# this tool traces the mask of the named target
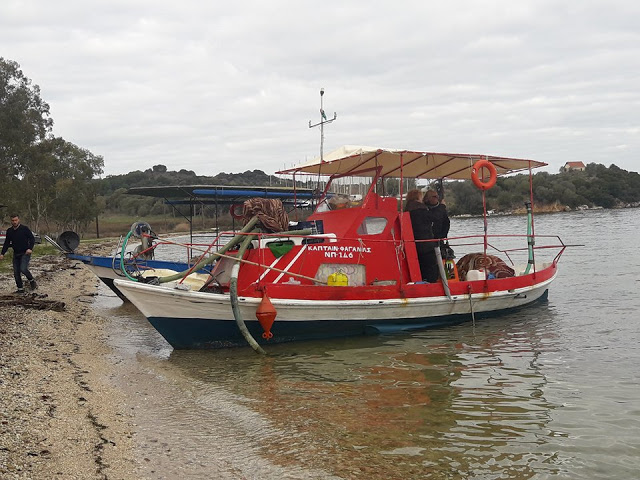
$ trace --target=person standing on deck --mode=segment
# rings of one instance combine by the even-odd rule
[[[15,214],[11,216],[11,227],[7,229],[4,243],[0,255],[0,260],[2,260],[9,247],[13,247],[13,271],[17,289],[15,293],[24,293],[22,274],[24,274],[30,284],[32,290],[37,289],[37,283],[28,269],[31,256],[35,243],[34,235],[27,226],[21,224],[19,215]]]
[[[439,272],[436,255],[434,249],[438,242],[417,241],[420,240],[429,240],[435,238],[433,230],[433,216],[422,200],[422,192],[419,190],[411,190],[407,193],[404,211],[409,212],[413,229],[417,253],[420,266],[422,280],[432,283],[436,282],[439,277]]]
[[[425,193],[424,202],[432,215],[433,219],[433,230],[434,238],[442,239],[447,238],[450,227],[450,219],[449,219],[446,207],[440,200],[438,193],[434,190],[430,189]]]

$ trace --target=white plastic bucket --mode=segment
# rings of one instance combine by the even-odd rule
[[[470,270],[467,272],[466,279],[468,281],[486,280],[486,275],[484,270]]]

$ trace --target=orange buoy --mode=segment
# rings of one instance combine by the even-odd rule
[[[497,178],[497,172],[495,166],[489,161],[485,159],[481,159],[476,162],[473,166],[472,170],[471,175],[472,180],[476,187],[482,190],[487,190],[491,188],[495,185]],[[485,182],[484,179],[480,179],[480,172],[482,168],[486,168],[489,173],[489,177]]]
[[[256,311],[256,316],[258,320],[264,331],[262,337],[268,340],[273,337],[273,335],[270,330],[274,322],[277,315],[277,312],[275,308],[272,304],[269,298],[265,293]]]

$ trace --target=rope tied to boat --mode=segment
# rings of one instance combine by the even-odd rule
[[[400,258],[401,254],[400,251],[402,248],[402,242],[399,242],[397,245],[394,231],[392,228],[391,233],[395,248],[395,254],[398,271],[399,278],[402,278],[402,268]]]
[[[362,238],[358,238],[359,248],[358,252],[358,256],[357,263],[361,263],[360,262],[363,258],[363,253],[365,250],[365,244]]]
[[[468,290],[469,301],[471,314],[472,316],[472,321],[474,327],[475,325],[475,316],[473,308],[472,297],[472,288],[470,284],[469,284],[467,288]]]

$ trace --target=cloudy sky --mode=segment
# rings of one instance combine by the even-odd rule
[[[0,56],[19,63],[24,74],[41,88],[41,97],[50,104],[55,135],[104,157],[106,176],[164,164],[171,170],[187,169],[203,176],[257,169],[270,173],[319,156],[321,131],[308,125],[319,121],[320,89],[325,88],[324,108],[330,118],[337,111],[337,120],[325,128],[325,153],[345,144],[510,156],[546,161],[552,174],[568,161],[595,162],[640,171],[640,2],[629,0],[581,0],[355,1],[253,0],[225,2],[146,0],[1,0],[0,5]]]

